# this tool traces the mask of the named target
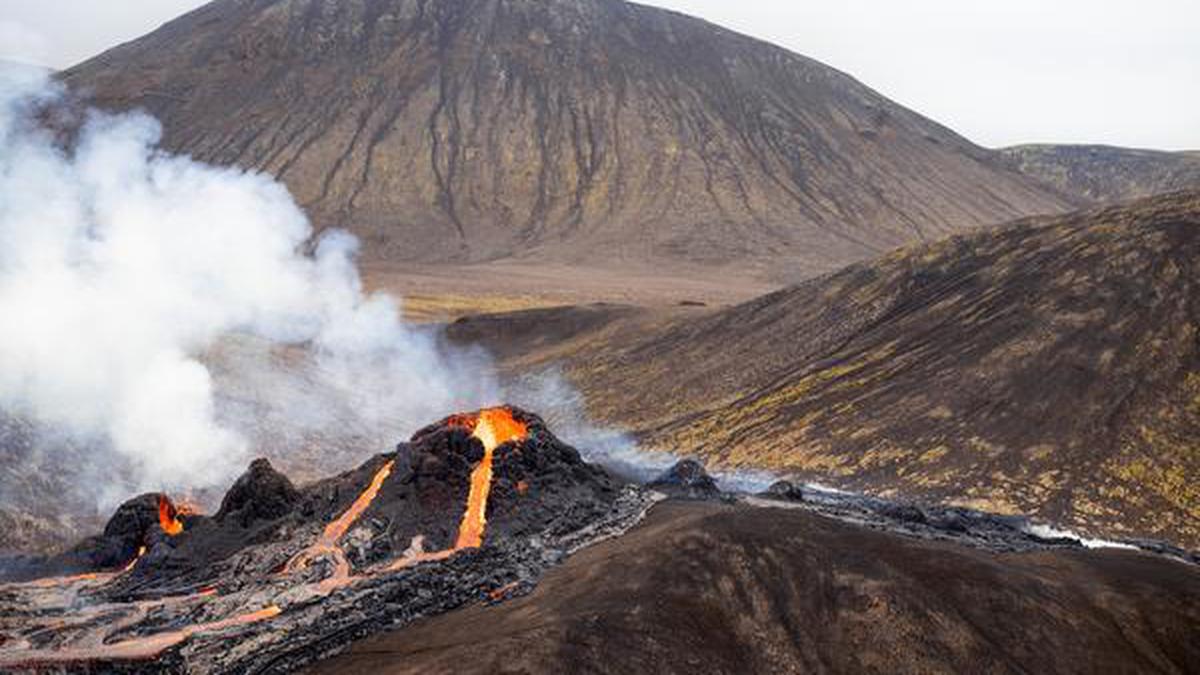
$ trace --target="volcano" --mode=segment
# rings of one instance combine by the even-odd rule
[[[264,460],[256,461],[229,491],[215,516],[190,513],[165,495],[142,495],[119,507],[102,534],[85,540],[67,552],[9,573],[23,578],[0,588],[0,669],[108,671],[114,669],[199,673],[282,671],[312,661],[360,636],[476,601],[493,601],[528,590],[542,571],[573,550],[634,524],[654,500],[651,494],[620,483],[556,438],[536,415],[506,407],[451,417],[418,432],[410,441],[352,471],[299,489]]]
[[[468,262],[511,259],[662,268],[695,265],[794,278],[830,270],[905,243],[1030,214],[1062,211],[1077,203],[1010,167],[1008,161],[873,91],[849,76],[808,58],[681,14],[615,0],[384,0],[336,4],[317,0],[218,0],[60,74],[70,87],[106,109],[146,109],[163,122],[166,148],[214,163],[264,171],[284,181],[319,226],[347,227],[363,240],[367,261]]]

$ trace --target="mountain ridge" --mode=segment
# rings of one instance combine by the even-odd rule
[[[105,108],[145,107],[164,122],[166,147],[209,161],[265,171],[283,180],[320,226],[345,225],[362,238],[368,259],[472,261],[512,258],[652,266],[669,260],[740,266],[793,277],[823,272],[905,243],[1032,213],[1063,211],[1075,203],[1015,171],[1000,156],[885,98],[849,76],[810,59],[682,14],[613,0],[486,0],[353,2],[328,5],[312,0],[219,0],[63,73],[61,79]]]
[[[1190,151],[1173,152],[1102,145],[1028,144],[1001,149],[1018,169],[1074,197],[1093,202],[1111,203],[1200,187],[1200,152]]]

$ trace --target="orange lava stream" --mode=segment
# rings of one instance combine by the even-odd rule
[[[486,524],[486,512],[493,474],[493,457],[495,449],[503,444],[525,438],[528,434],[526,425],[515,419],[509,410],[504,408],[495,408],[482,411],[475,425],[472,435],[481,441],[485,450],[484,458],[472,473],[468,501],[455,546],[455,550],[481,547]]]
[[[319,542],[328,545],[334,545],[362,515],[378,495],[383,483],[390,475],[394,467],[394,461],[388,461],[374,476],[369,486],[339,518],[327,525]]]
[[[141,546],[138,551],[134,559],[129,562],[121,571],[122,574],[132,571],[141,558],[146,554],[147,550],[146,546]]]
[[[23,586],[38,588],[46,588],[63,587],[78,583],[93,581],[107,583],[119,576],[131,571],[145,554],[147,549],[142,545],[133,559],[119,570],[104,572],[91,572],[62,577],[53,577],[35,580],[20,584],[13,584],[18,587]]]
[[[454,548],[457,550],[467,548],[478,548],[482,543],[483,534],[486,526],[486,510],[493,474],[493,458],[494,448],[485,445],[485,456],[471,475],[471,485],[466,508]]]
[[[333,560],[334,570],[331,575],[317,584],[316,589],[319,594],[326,595],[351,581],[351,568],[338,542],[361,516],[375,499],[394,467],[394,460],[385,463],[374,475],[371,482],[344,513],[326,526],[321,536],[311,545],[292,558],[285,567],[284,574],[289,573],[308,566],[315,558],[326,557]]]
[[[0,656],[0,666],[11,667],[37,667],[42,665],[101,660],[145,660],[159,656],[163,651],[180,643],[198,633],[218,631],[263,621],[279,615],[283,610],[273,605],[263,609],[230,618],[196,625],[179,630],[114,643],[52,651],[31,650],[27,652],[17,652]]]
[[[86,581],[107,581],[114,577],[115,573],[85,573],[76,575],[61,577],[55,577],[33,580],[24,585],[40,588],[47,588],[59,586],[65,586]]]

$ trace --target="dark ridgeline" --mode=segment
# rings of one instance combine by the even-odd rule
[[[1116,202],[1189,189],[1200,189],[1200,152],[1169,152],[1094,145],[1070,145],[1032,144],[1010,147],[1002,151],[1022,172],[1045,182],[1074,197],[1099,202]]]
[[[106,108],[145,108],[164,121],[166,146],[211,162],[264,170],[282,179],[319,225],[348,226],[365,240],[365,257],[377,260],[470,261],[516,256],[605,265],[728,264],[744,272],[794,278],[824,272],[902,244],[1019,216],[1064,210],[1073,202],[1016,171],[1003,158],[890,101],[847,75],[807,58],[681,14],[614,0],[363,0],[332,3],[316,0],[219,0],[61,74],[62,80]]]

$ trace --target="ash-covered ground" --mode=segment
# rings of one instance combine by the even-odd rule
[[[527,591],[545,570],[574,550],[628,528],[639,521],[656,497],[652,492],[619,481],[554,436],[537,415],[505,408],[449,418],[422,430],[395,450],[339,476],[299,489],[264,460],[256,461],[228,492],[215,515],[189,515],[163,495],[141,495],[120,506],[101,535],[87,539],[64,554],[7,570],[14,582],[0,587],[0,669],[54,672],[285,672],[325,656],[366,635],[469,604],[496,601]],[[503,433],[485,433],[481,421],[494,413],[509,426]]]

